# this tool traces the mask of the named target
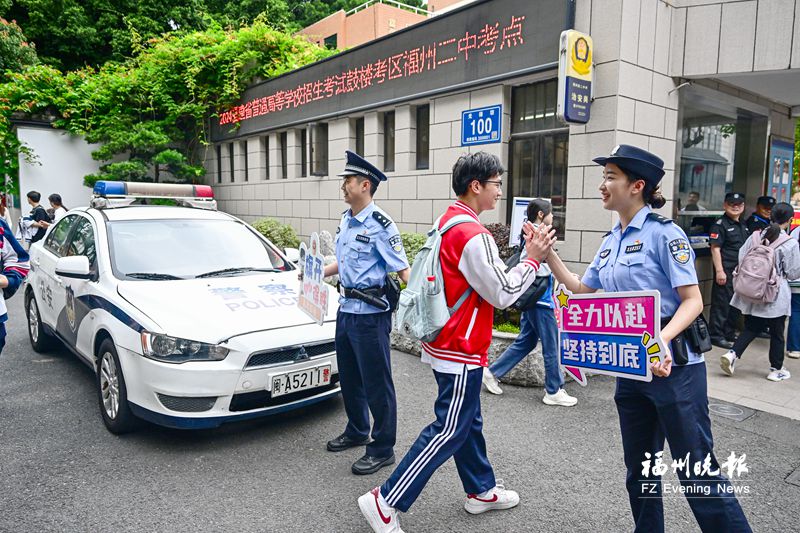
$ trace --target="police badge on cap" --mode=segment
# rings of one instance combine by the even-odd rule
[[[337,176],[344,177],[354,175],[364,176],[377,186],[382,182],[387,180],[387,177],[379,170],[361,156],[349,150],[346,150],[346,163],[344,171]]]

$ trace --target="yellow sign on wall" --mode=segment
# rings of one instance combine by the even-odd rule
[[[569,30],[567,37],[567,76],[573,77],[591,82],[592,75],[591,71],[593,50],[592,38],[588,35],[574,30]]]
[[[573,30],[564,30],[560,36],[559,57],[559,76],[557,116],[561,121],[575,123],[587,123],[590,118],[590,111],[592,96],[591,90],[593,73],[592,63],[593,59],[593,44],[592,39],[589,35]]]

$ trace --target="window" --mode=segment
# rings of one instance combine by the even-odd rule
[[[234,149],[234,145],[232,142],[228,144],[228,157],[229,161],[230,179],[231,183],[235,181],[235,172]]]
[[[429,136],[430,126],[429,105],[416,107],[416,169],[429,169]]]
[[[363,157],[364,154],[365,125],[365,120],[363,116],[359,118],[355,119],[355,152]]]
[[[328,123],[312,124],[310,128],[311,132],[311,147],[312,175],[319,176],[326,176],[328,173]]]
[[[221,145],[217,143],[216,147],[217,169],[217,183],[222,183],[222,156]]]
[[[383,113],[383,139],[384,171],[394,171],[395,167],[395,115],[394,111]]]
[[[553,129],[563,127],[556,119],[557,91],[557,80],[547,80],[547,81],[516,87],[512,91],[512,133],[520,133]]]
[[[259,148],[260,152],[264,154],[264,179],[266,180],[270,179],[270,164],[269,141],[269,136],[263,136],[259,138]]]
[[[287,141],[287,132],[280,132],[280,144],[281,166],[281,178],[286,179],[288,175],[287,154],[288,154]]]
[[[96,256],[94,232],[90,221],[80,216],[74,229],[69,243],[65,251],[65,256],[79,256],[83,255],[88,257],[90,265],[95,265]]]
[[[308,174],[308,128],[303,128],[300,132],[301,158],[301,177],[306,177]]]
[[[45,240],[44,247],[55,255],[60,256],[61,249],[66,239],[73,224],[77,219],[78,215],[69,215],[60,220],[49,234]]]
[[[338,34],[334,34],[330,36],[329,36],[324,39],[324,47],[328,49],[334,50],[338,48],[337,41]]]
[[[244,180],[245,182],[249,181],[248,144],[246,140],[239,143],[240,151],[240,157],[242,165],[244,176]]]

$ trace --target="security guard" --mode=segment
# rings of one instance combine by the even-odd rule
[[[662,160],[650,152],[630,145],[619,145],[606,157],[594,158],[595,162],[604,167],[600,189],[604,208],[618,212],[619,221],[604,239],[595,257],[580,281],[572,275],[554,251],[546,259],[557,279],[574,293],[656,290],[661,294],[662,339],[671,349],[663,361],[650,364],[654,378],[649,383],[617,377],[615,397],[619,418],[627,476],[626,483],[636,532],[664,532],[664,521],[660,477],[652,471],[647,477],[642,472],[646,460],[663,451],[665,437],[673,457],[683,459],[689,456],[689,463],[708,461],[709,470],[696,473],[693,468],[677,469],[680,482],[685,488],[689,505],[703,532],[747,532],[751,530],[727,478],[719,473],[719,465],[714,455],[707,394],[706,370],[697,334],[704,329],[700,318],[703,306],[694,264],[694,253],[683,230],[670,220],[651,211],[666,204],[658,185],[664,173]]]
[[[712,287],[710,319],[709,327],[712,344],[729,350],[733,345],[735,337],[735,326],[740,316],[739,310],[729,305],[733,294],[733,271],[738,263],[738,252],[749,236],[747,228],[740,220],[744,207],[745,198],[743,194],[731,192],[726,194],[723,207],[726,213],[709,228],[709,241],[715,274],[715,282]]]
[[[751,235],[754,231],[759,231],[769,226],[772,209],[776,202],[776,198],[769,196],[762,196],[757,199],[755,211],[747,219],[745,223],[748,231]]]
[[[335,339],[340,380],[348,423],[343,434],[327,442],[327,450],[335,452],[366,444],[366,453],[352,465],[352,472],[360,475],[371,474],[395,461],[393,450],[396,438],[396,401],[390,362],[390,346],[391,314],[388,293],[387,272],[397,272],[402,281],[407,282],[410,269],[398,230],[391,218],[374,204],[373,197],[379,184],[388,179],[381,171],[357,154],[348,150],[342,185],[344,201],[351,206],[343,215],[336,233],[336,262],[326,266],[324,276],[340,274],[340,296]],[[370,411],[374,420],[370,442]]]

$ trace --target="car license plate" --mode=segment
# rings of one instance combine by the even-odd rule
[[[272,376],[272,386],[271,397],[276,397],[291,393],[305,390],[330,384],[331,376],[330,365],[321,366]]]

